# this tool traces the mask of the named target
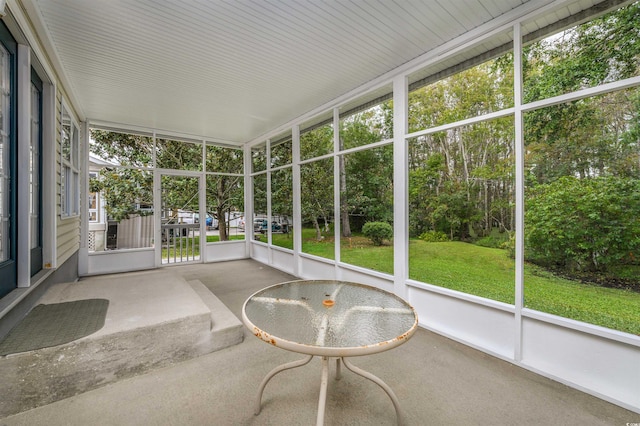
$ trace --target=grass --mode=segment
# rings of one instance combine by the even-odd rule
[[[471,244],[459,242],[427,243],[413,239],[410,243],[410,278],[420,281],[487,298],[513,304],[515,300],[515,266],[514,261],[507,256],[505,250],[481,247]],[[615,289],[585,284],[558,277],[543,269],[526,263],[524,271],[524,307],[633,334],[640,335],[640,293],[629,290]]]
[[[272,243],[273,245],[293,250],[293,243],[294,239],[293,236],[293,231],[286,234],[278,233],[272,233]]]
[[[416,239],[409,242],[409,275],[411,279],[510,304],[515,303],[515,262],[508,257],[505,250],[478,246],[473,244],[458,242],[427,243]],[[601,287],[582,283],[555,276],[550,272],[534,265],[526,264],[524,271],[524,307],[633,334],[640,335],[640,293],[628,290]],[[366,238],[355,234],[350,240],[343,238],[341,242],[341,258],[343,262],[386,273],[393,274],[393,247],[389,244],[378,247],[373,246]],[[314,229],[302,229],[302,252],[330,259],[335,259],[333,234],[317,242]],[[273,244],[285,246],[282,240],[285,236],[273,234]]]

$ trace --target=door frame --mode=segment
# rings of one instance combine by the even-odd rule
[[[154,169],[154,233],[155,263],[156,267],[169,266],[178,264],[203,263],[205,258],[206,238],[199,238],[199,259],[177,263],[162,263],[162,212],[163,208],[162,203],[162,176],[184,177],[198,178],[198,213],[200,218],[206,218],[206,213],[203,215],[206,197],[204,189],[205,182],[203,173],[196,171],[173,170],[163,169]],[[206,235],[206,220],[199,220],[199,236]]]

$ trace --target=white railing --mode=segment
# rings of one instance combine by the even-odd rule
[[[200,227],[200,224],[163,224],[161,227],[162,241],[162,263],[175,263],[192,261],[200,259],[199,248],[199,244],[196,240],[196,234]]]

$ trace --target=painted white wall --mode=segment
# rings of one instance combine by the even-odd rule
[[[298,268],[300,277],[306,279],[326,279],[331,280],[336,279],[336,268],[333,261],[328,260],[317,257],[304,254],[300,254]]]
[[[474,297],[460,293],[458,298],[452,295],[456,293],[442,289],[431,289],[423,285],[419,286],[411,285],[408,292],[408,301],[417,310],[420,326],[452,338],[501,358],[513,360],[515,344],[514,319],[513,306],[506,305],[498,307],[495,301],[495,307],[473,301]],[[492,301],[484,300],[485,302],[493,304]]]
[[[206,244],[205,251],[204,262],[211,262],[232,260],[245,258],[245,241],[241,240],[242,241],[234,241],[210,243]]]
[[[124,250],[104,252],[97,252],[88,254],[88,260],[87,264],[88,270],[88,275],[94,275],[150,269],[156,268],[155,255],[155,251],[152,247],[148,249]]]
[[[532,370],[631,409],[640,412],[640,348],[637,343],[613,340],[615,332],[607,331],[612,334],[611,338],[604,337],[539,319],[525,317],[523,320],[522,365]]]
[[[275,267],[275,268],[293,275],[295,275],[295,261],[294,256],[292,251],[280,249],[273,247],[271,250],[271,266]]]

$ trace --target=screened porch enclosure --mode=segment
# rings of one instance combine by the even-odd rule
[[[34,19],[34,31],[51,46],[56,69],[70,86],[58,94],[79,146],[65,142],[54,155],[59,163],[56,228],[42,228],[45,238],[77,221],[78,229],[59,251],[77,244],[78,276],[85,276],[250,258],[298,278],[362,282],[397,294],[417,309],[420,327],[631,410],[640,413],[640,223],[640,2],[618,0],[392,3],[383,1],[331,4],[294,2],[179,5],[149,1],[86,5],[82,1],[24,0]]]

